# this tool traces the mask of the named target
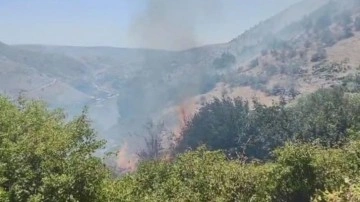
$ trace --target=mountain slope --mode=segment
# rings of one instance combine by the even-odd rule
[[[306,0],[297,4],[252,28],[227,43],[204,46],[182,51],[172,51],[99,47],[71,47],[36,45],[24,45],[10,46],[0,43],[0,90],[15,94],[24,89],[29,96],[43,98],[54,106],[60,106],[75,112],[80,110],[82,105],[89,105],[91,114],[96,126],[111,139],[118,143],[131,132],[143,133],[141,126],[150,118],[167,121],[170,128],[179,124],[179,108],[185,108],[190,117],[204,102],[211,100],[213,96],[219,97],[225,94],[233,97],[242,96],[250,99],[257,95],[263,103],[270,104],[281,95],[295,96],[299,93],[311,92],[322,86],[340,83],[342,77],[355,72],[360,61],[356,55],[359,36],[356,20],[359,15],[359,6],[355,0],[334,1],[324,0]],[[343,72],[334,72],[330,69],[340,65],[352,67]]]

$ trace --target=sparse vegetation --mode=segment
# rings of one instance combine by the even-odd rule
[[[354,36],[354,34],[352,30],[352,27],[348,26],[347,26],[343,28],[343,31],[341,35],[341,39],[346,39]]]
[[[316,53],[312,55],[311,60],[311,62],[319,62],[327,58],[327,53],[325,49],[318,49]]]
[[[293,76],[297,75],[301,73],[301,64],[298,62],[292,62],[294,63],[290,63],[287,65],[282,65],[280,68],[280,73],[283,74],[291,76]]]
[[[271,89],[268,89],[266,93],[269,95],[274,96],[279,96],[285,99],[292,100],[293,100],[300,94],[299,90],[298,92],[294,86],[289,87],[285,87],[279,84],[275,84]]]
[[[325,73],[329,73],[332,75],[335,73],[339,73],[343,72],[343,73],[350,69],[350,67],[347,60],[342,60],[344,61],[339,62],[321,63],[317,65],[313,66],[314,75],[315,74],[322,73],[327,72]]]
[[[226,81],[232,85],[233,86],[249,86],[254,89],[259,90],[265,90],[266,88],[265,86],[269,79],[269,76],[267,72],[265,72],[261,74],[256,76],[244,74],[235,74],[230,76]]]
[[[141,151],[137,152],[137,155],[140,161],[143,161],[158,160],[164,157],[165,148],[164,147],[163,142],[165,135],[170,135],[165,133],[167,132],[167,131],[163,122],[158,123],[154,123],[151,119],[145,126],[146,132],[147,132],[144,138],[145,142],[145,146]]]
[[[213,66],[217,69],[225,69],[230,67],[236,63],[236,59],[235,56],[230,53],[224,53],[220,56],[222,57],[216,58],[213,62]]]

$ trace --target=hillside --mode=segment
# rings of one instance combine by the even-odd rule
[[[116,147],[126,141],[138,145],[139,137],[129,138],[129,133],[143,134],[142,126],[148,119],[165,120],[169,128],[179,127],[179,110],[185,110],[187,116],[194,114],[203,103],[226,94],[232,97],[242,96],[246,98],[259,97],[261,102],[269,105],[281,95],[295,96],[301,93],[312,92],[321,87],[340,83],[343,78],[356,71],[359,61],[356,50],[359,39],[358,22],[359,6],[356,0],[335,1],[319,0],[305,0],[295,5],[250,29],[227,43],[211,45],[180,51],[153,50],[106,47],[84,47],[33,45],[21,45],[11,46],[0,43],[0,65],[3,70],[0,75],[1,90],[13,96],[23,90],[27,96],[44,99],[54,106],[66,108],[73,114],[80,111],[82,105],[90,106],[90,115],[102,136],[114,143]]]
[[[193,115],[202,105],[204,101],[210,101],[214,97],[220,97],[224,94],[233,97],[240,96],[249,99],[257,96],[263,104],[270,105],[282,95],[290,99],[299,95],[313,92],[322,87],[327,87],[343,83],[344,79],[352,77],[357,74],[359,63],[357,48],[359,37],[359,5],[357,1],[346,0],[348,1],[316,1],[320,7],[313,6],[309,13],[296,19],[291,23],[278,25],[276,19],[284,18],[299,7],[299,5],[308,6],[312,5],[310,1],[304,1],[251,29],[228,43],[228,52],[236,57],[236,62],[229,66],[224,65],[216,68],[221,75],[220,82],[213,90],[190,99],[186,110],[189,116]],[[266,35],[265,31],[259,30],[267,30],[274,33]],[[235,51],[234,47],[240,48],[241,52]],[[241,40],[247,41],[247,45],[242,44]],[[254,37],[253,42],[245,40]],[[269,25],[277,25],[272,27]],[[227,63],[223,60],[223,64]]]
[[[237,75],[230,75],[227,81],[236,85],[246,85],[250,84],[255,89],[266,92],[270,95],[278,95],[283,91],[295,90],[301,93],[312,91],[323,86],[329,86],[340,82],[341,78],[349,75],[355,73],[359,64],[356,56],[354,50],[359,37],[359,30],[358,26],[359,20],[359,4],[355,1],[331,1],[309,15],[300,21],[286,27],[281,32],[289,32],[286,30],[297,30],[296,34],[288,40],[277,39],[271,44],[263,48],[261,52],[250,61],[239,66]]]

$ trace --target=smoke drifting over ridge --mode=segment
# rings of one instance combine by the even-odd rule
[[[129,38],[136,47],[159,49],[176,50],[181,50],[197,46],[202,45],[201,41],[196,34],[196,28],[199,24],[211,21],[219,20],[221,16],[222,5],[221,0],[146,0],[146,6],[144,11],[138,15],[130,25],[129,30]]]

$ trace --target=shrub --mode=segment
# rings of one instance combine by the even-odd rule
[[[344,27],[343,34],[342,32],[341,39],[346,39],[354,36],[354,33],[352,31],[352,27],[346,26],[348,27]]]
[[[102,201],[245,201],[277,201],[281,202],[296,201],[321,201],[335,197],[343,199],[357,199],[358,193],[357,168],[352,167],[353,161],[349,161],[353,154],[352,145],[347,146],[342,149],[331,149],[309,144],[288,143],[283,147],[274,150],[274,161],[263,164],[256,162],[245,163],[237,160],[229,160],[222,151],[209,151],[203,146],[194,151],[189,151],[179,155],[172,162],[158,161],[143,162],[137,171],[118,180],[105,181],[102,191]],[[354,161],[359,164],[359,158]],[[357,151],[359,147],[355,147],[355,151]],[[351,185],[347,179],[351,179]]]
[[[1,201],[97,201],[102,182],[108,175],[108,171],[103,165],[99,158],[92,156],[95,151],[103,147],[104,142],[96,140],[95,133],[90,126],[90,123],[86,115],[86,110],[79,116],[67,122],[64,113],[58,110],[53,111],[48,109],[44,103],[37,101],[28,101],[21,98],[15,103],[4,97],[0,97],[0,135],[0,197]]]
[[[262,194],[258,188],[263,184],[265,176],[271,170],[271,166],[243,165],[236,161],[228,161],[223,153],[219,151],[209,152],[203,146],[197,150],[192,152],[187,152],[179,156],[171,163],[159,161],[146,162],[140,165],[137,172],[122,179],[112,185],[113,189],[109,194],[104,195],[103,201],[249,201]]]
[[[318,62],[323,60],[327,58],[327,54],[325,49],[319,49],[316,53],[312,55],[311,60],[311,62]]]
[[[230,53],[224,53],[220,56],[222,57],[216,58],[213,62],[213,66],[217,69],[221,69],[228,68],[235,64],[236,63],[236,59],[235,56]]]
[[[292,75],[290,76],[295,75],[301,73],[301,67],[299,63],[295,62],[291,63],[290,63],[286,66],[287,65],[282,65],[280,69],[280,72],[281,74]]]

